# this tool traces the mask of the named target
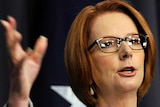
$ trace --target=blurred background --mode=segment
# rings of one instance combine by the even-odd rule
[[[28,46],[33,48],[34,43],[39,36],[39,35],[43,35],[47,37],[49,41],[49,46],[46,54],[44,58],[40,73],[32,89],[31,98],[34,103],[35,107],[83,107],[78,105],[74,105],[75,102],[70,99],[65,98],[65,93],[62,92],[64,89],[66,93],[68,89],[69,91],[69,86],[64,67],[64,62],[63,58],[64,48],[66,37],[70,26],[73,20],[80,10],[87,5],[94,5],[98,2],[103,0],[0,0],[0,19],[4,19],[7,20],[7,16],[10,15],[17,19],[18,24],[17,29],[22,33],[23,37],[22,44],[25,50]],[[129,2],[137,9],[141,12],[148,22],[154,34],[157,46],[157,57],[155,77],[149,91],[142,100],[139,105],[139,107],[160,107],[160,72],[159,74],[160,66],[160,34],[160,18],[160,0],[130,0]],[[10,69],[8,63],[8,55],[6,49],[4,31],[3,27],[0,24],[0,107],[7,102],[9,87],[9,75]],[[62,91],[56,91],[62,88]]]

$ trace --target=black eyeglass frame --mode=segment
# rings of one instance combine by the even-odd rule
[[[95,40],[88,48],[89,52],[94,46],[95,45],[97,44],[100,50],[105,53],[111,53],[115,52],[119,50],[121,46],[121,42],[126,41],[127,42],[129,37],[130,37],[134,35],[138,35],[140,39],[143,37],[143,39],[145,40],[141,41],[142,49],[134,49],[130,47],[132,50],[141,50],[146,48],[147,46],[147,41],[148,43],[147,39],[150,37],[147,35],[145,35],[141,33],[137,34],[130,34],[127,36],[123,38],[121,38],[113,36],[106,36]],[[118,42],[117,46],[117,50],[116,50],[112,52],[107,52],[103,51],[100,45],[100,41],[105,38],[116,38]]]

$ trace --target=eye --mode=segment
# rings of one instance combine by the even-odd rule
[[[105,41],[101,41],[100,44],[101,48],[109,48],[115,45],[115,41],[113,40],[107,40]]]
[[[140,38],[133,38],[129,40],[129,43],[131,43],[131,45],[136,45],[140,44],[140,40],[141,42]]]

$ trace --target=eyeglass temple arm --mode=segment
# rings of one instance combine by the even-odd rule
[[[145,49],[147,46],[147,39],[150,37],[147,35],[145,35],[145,41],[142,45]]]
[[[88,48],[88,50],[91,50],[93,47],[97,42],[98,41],[94,41]]]

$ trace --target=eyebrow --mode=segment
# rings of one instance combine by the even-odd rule
[[[107,35],[99,38],[111,37],[122,38],[120,37],[116,34],[114,35],[115,34],[111,35]],[[137,33],[128,33],[124,36],[126,37],[130,35],[136,35],[141,34],[139,32]],[[95,40],[97,40],[96,38]]]

